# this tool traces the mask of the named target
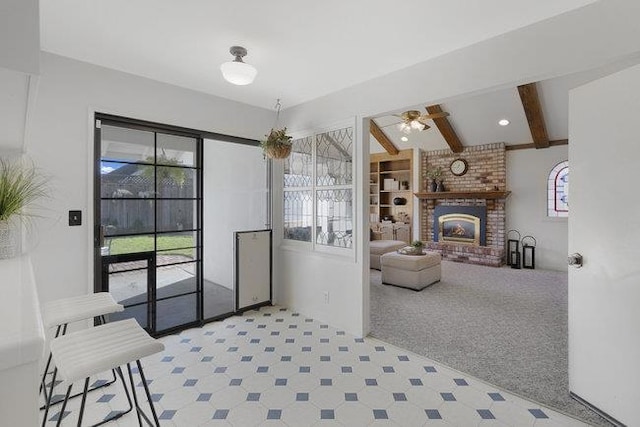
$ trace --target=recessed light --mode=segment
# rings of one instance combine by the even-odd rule
[[[510,124],[510,121],[506,119],[502,119],[498,121],[498,124],[501,126],[506,126]]]
[[[401,137],[401,141],[406,142],[408,141],[408,138],[406,136],[402,136],[404,137]]]

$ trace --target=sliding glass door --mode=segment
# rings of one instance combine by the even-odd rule
[[[111,320],[134,317],[152,333],[165,332],[199,322],[202,317],[202,139],[197,135],[171,129],[140,125],[127,121],[123,122],[98,116],[95,131],[96,154],[95,207],[96,218],[95,271],[95,291],[109,291],[125,308],[124,313],[111,316]]]

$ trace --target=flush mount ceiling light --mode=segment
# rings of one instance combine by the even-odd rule
[[[257,74],[256,68],[251,65],[244,62],[242,58],[247,55],[247,49],[240,46],[231,46],[230,53],[236,58],[232,61],[223,63],[220,68],[223,75],[224,79],[233,84],[238,85],[247,85],[252,83]]]
[[[498,124],[501,126],[506,126],[510,124],[510,121],[506,119],[502,119],[498,121]]]
[[[408,141],[408,138],[406,136],[402,136],[404,137],[401,137],[401,141],[406,142]]]

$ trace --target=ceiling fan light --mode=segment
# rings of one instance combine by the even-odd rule
[[[410,134],[411,132],[411,126],[408,124],[404,122],[398,124],[398,130],[406,134]]]
[[[424,125],[418,121],[416,120],[412,120],[410,123],[411,128],[416,130],[420,130],[424,129]]]
[[[230,52],[235,58],[233,61],[225,62],[220,67],[224,79],[233,84],[238,85],[247,85],[253,82],[257,74],[256,68],[249,64],[245,63],[241,58],[247,55],[247,50],[240,46],[231,46]]]

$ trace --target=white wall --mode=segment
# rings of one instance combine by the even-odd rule
[[[506,211],[506,228],[518,230],[522,236],[531,235],[538,241],[535,249],[536,269],[567,271],[567,262],[568,230],[567,218],[547,218],[547,180],[549,172],[558,163],[568,159],[568,147],[565,145],[536,150],[531,149],[507,151],[507,188],[512,192],[507,200]]]
[[[640,51],[640,2],[629,0],[606,0],[588,6],[407,68],[354,86],[283,111],[283,120],[291,130],[311,129],[353,116],[362,118],[425,103],[436,103],[453,97],[464,96],[549,78],[604,65]],[[277,249],[276,256],[279,260],[278,278],[282,281],[279,297],[307,314],[320,313],[322,319],[344,327],[352,332],[367,331],[368,298],[364,298],[368,290],[368,260],[358,255],[354,265],[347,267],[309,255]],[[318,293],[328,283],[327,276],[332,278],[331,288],[342,293],[339,301],[320,308]],[[358,249],[368,252],[368,233],[361,233],[354,238]],[[363,148],[368,158],[368,129],[366,133],[358,133],[358,144],[367,141]],[[366,190],[361,184],[358,188],[357,200],[362,201]],[[368,227],[368,216],[363,214],[362,232]],[[366,164],[360,164],[363,171],[368,174]],[[354,286],[360,275],[363,280]],[[300,262],[303,256],[308,262]]]
[[[636,174],[640,147],[638,143],[638,117],[640,113],[640,66],[636,66],[570,91],[569,102],[569,132],[571,143],[569,150],[572,213],[569,219],[569,252],[580,252],[584,257],[584,265],[581,269],[569,268],[569,385],[571,391],[628,426],[640,426],[640,389],[637,384],[640,374],[640,309],[640,269],[638,261],[638,243],[640,239],[640,223],[637,218],[640,207]]]
[[[39,70],[40,38],[39,0],[1,0],[0,5],[0,67],[11,69],[26,73],[37,74]]]
[[[259,138],[272,126],[273,112],[219,98],[49,54],[43,53],[41,74],[38,91],[29,126],[26,151],[42,169],[52,177],[51,184],[53,190],[48,205],[47,217],[35,224],[37,240],[30,243],[35,275],[42,301],[80,294],[92,289],[92,195],[93,171],[91,160],[93,151],[92,110],[158,122],[246,137]],[[71,209],[81,209],[84,213],[82,226],[67,227],[67,211]]]
[[[361,178],[369,173],[369,148],[368,141],[362,142],[363,131],[369,134],[368,124],[360,118],[348,121],[356,126],[354,132],[353,177],[356,190],[354,196],[354,251],[349,255],[337,255],[310,251],[309,245],[290,245],[283,243],[282,204],[282,162],[276,162],[274,168],[274,277],[277,284],[275,298],[279,303],[359,336],[366,335],[368,326],[368,288],[363,288],[362,284],[366,270],[368,280],[369,259],[368,254],[368,231],[367,236],[366,247],[360,243],[362,225],[368,216],[368,208],[363,202],[363,194],[368,194],[369,180]],[[329,292],[329,303],[325,302],[324,292]],[[337,127],[344,127],[346,122],[342,121]],[[367,254],[365,260],[362,254]]]
[[[266,161],[263,157],[262,150],[257,147],[205,139],[204,144],[204,265],[204,278],[233,290],[234,278],[234,232],[264,229],[267,219],[267,186]]]

